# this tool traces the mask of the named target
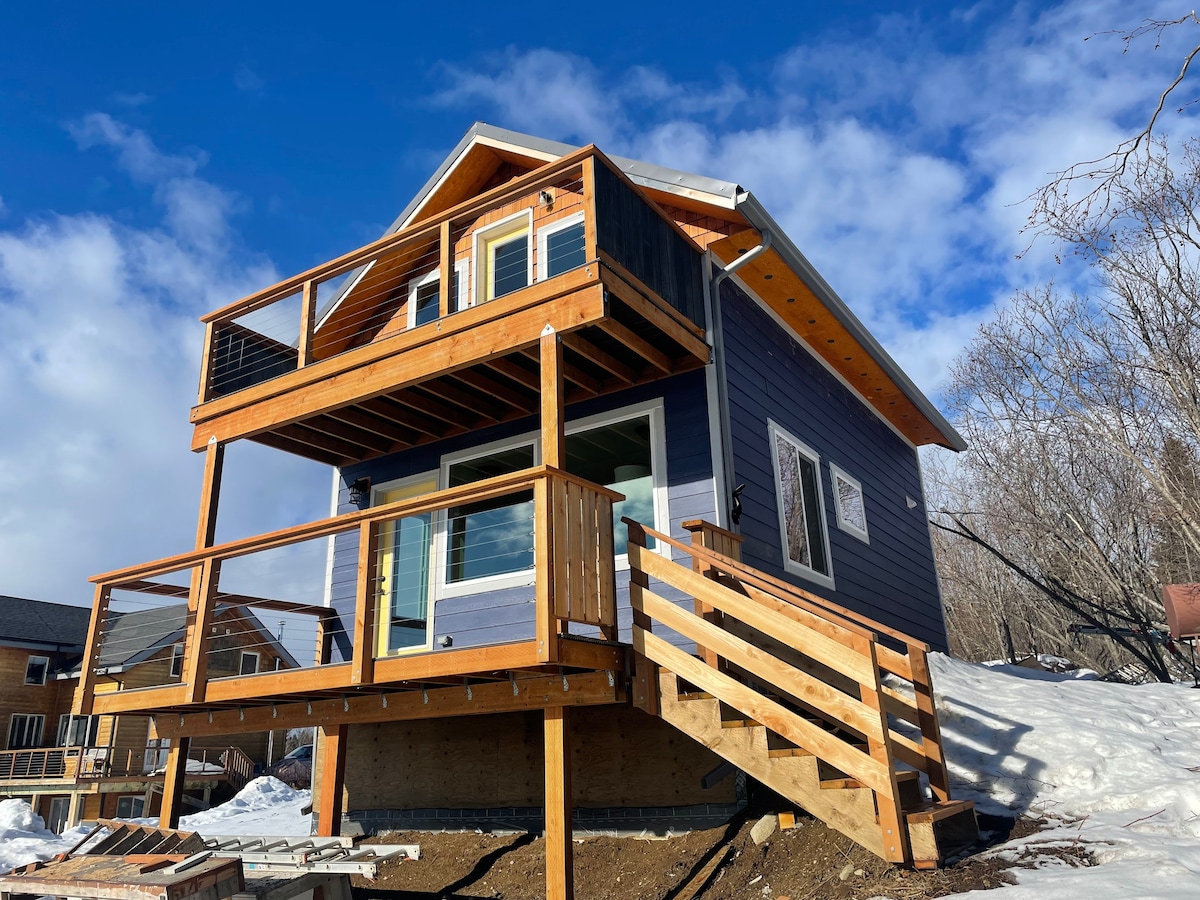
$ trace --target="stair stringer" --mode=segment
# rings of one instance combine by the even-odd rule
[[[763,726],[728,728],[722,727],[719,700],[706,698],[678,700],[676,676],[664,670],[659,675],[659,716],[681,732],[702,744],[743,771],[880,857],[887,858],[872,791],[865,788],[831,790],[821,789],[816,756],[772,757],[768,756],[767,731]]]

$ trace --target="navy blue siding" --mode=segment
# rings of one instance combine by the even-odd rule
[[[696,518],[715,520],[707,398],[703,371],[695,371],[567,407],[568,422],[662,397],[666,450],[670,533],[685,542],[691,538],[682,528],[682,522]],[[454,649],[533,638],[535,615],[532,587],[526,586],[440,600],[435,605],[434,636],[452,635]],[[342,514],[356,509],[348,503],[348,484],[367,474],[375,485],[438,469],[442,455],[537,431],[538,419],[530,418],[413,449],[343,469],[338,511]],[[357,558],[357,533],[339,536],[335,541],[332,602],[347,626],[352,629]],[[628,603],[628,570],[616,573],[618,616],[622,640],[630,640],[631,612]],[[662,595],[690,605],[691,601],[660,586],[652,586]],[[595,631],[572,625],[572,633],[595,635]]]
[[[856,396],[731,281],[722,286],[722,315],[736,483],[746,483],[741,524],[744,561],[944,649],[946,641],[916,450],[887,426]],[[821,456],[821,475],[836,590],[831,590],[785,571],[767,419],[771,418]],[[862,483],[870,545],[837,527],[830,470],[831,462]],[[905,498],[917,500],[917,507],[909,510]]]

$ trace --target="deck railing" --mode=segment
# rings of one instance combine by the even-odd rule
[[[396,655],[444,652],[428,629],[429,606],[422,610],[398,560],[410,533],[404,526],[437,531],[432,543],[423,544],[427,566],[418,569],[423,588],[430,583],[429,559],[438,568],[436,584],[441,591],[457,579],[455,594],[462,597],[474,589],[472,564],[494,573],[499,558],[509,576],[526,585],[534,615],[527,632],[505,640],[536,642],[538,662],[555,662],[559,636],[571,622],[598,627],[603,635],[616,638],[613,505],[624,496],[554,468],[542,466],[209,548],[95,577],[98,588],[94,614],[99,638],[87,649],[80,712],[93,709],[95,680],[105,654],[105,638],[121,641],[121,621],[113,604],[147,602],[147,595],[188,596],[186,615],[177,607],[180,622],[185,622],[182,656],[170,671],[164,663],[157,681],[143,677],[138,688],[104,694],[104,711],[116,712],[122,695],[145,694],[145,701],[121,706],[125,710],[173,707],[355,687],[388,680],[387,672],[377,678],[377,663]],[[289,626],[297,668],[248,672],[240,667],[248,648],[277,639],[251,612],[310,618],[308,631]],[[383,639],[408,609],[408,627],[421,630],[421,641],[396,649]],[[306,580],[301,573],[303,559],[318,559]],[[485,527],[495,528],[498,519],[508,530],[504,535],[482,533]],[[230,609],[242,614],[234,620],[226,615]],[[298,640],[307,643],[308,650],[296,650]]]
[[[55,747],[0,751],[0,781],[85,781],[114,778],[152,778],[163,773],[158,751],[127,748],[93,747]],[[218,750],[204,750],[189,756],[189,774],[219,777],[229,780],[239,790],[253,777],[254,763],[238,748],[231,747]]]

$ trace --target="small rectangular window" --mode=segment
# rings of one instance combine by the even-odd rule
[[[490,301],[526,287],[530,284],[532,259],[530,247],[531,213],[527,210],[475,232],[476,281],[475,304]]]
[[[440,280],[435,272],[432,279],[426,279],[413,288],[410,294],[411,312],[411,325],[415,327],[437,320],[440,314]]]
[[[118,797],[116,812],[116,818],[121,819],[140,818],[143,816],[144,804],[144,796],[140,795],[126,795]]]
[[[850,476],[838,467],[831,464],[830,469],[834,490],[835,509],[837,521],[840,528],[865,542],[869,542],[863,490],[860,482]]]
[[[182,676],[184,653],[184,643],[173,644],[170,672],[171,677],[177,678]]]
[[[257,652],[242,652],[240,657],[239,674],[244,675],[257,674],[259,667],[260,657]]]
[[[785,569],[831,587],[833,583],[822,493],[820,486],[820,457],[801,442],[769,421],[768,428],[770,435]]]
[[[539,229],[538,233],[539,279],[552,277],[582,266],[586,261],[585,231],[583,214],[580,213]]]
[[[42,656],[31,656],[28,657],[24,683],[27,685],[45,685],[49,666],[49,661],[48,657]]]
[[[36,747],[40,745],[42,738],[44,723],[44,715],[33,715],[15,714],[11,716],[8,740],[8,749],[23,749]]]

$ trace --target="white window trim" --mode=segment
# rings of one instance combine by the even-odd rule
[[[169,674],[171,678],[181,678],[183,673],[184,644],[180,642],[172,645],[172,651],[170,659]],[[179,672],[175,671],[177,659],[179,663]]]
[[[261,654],[256,651],[241,651],[239,658],[238,673],[241,678],[252,674],[258,674],[261,670]],[[253,657],[255,661],[254,671],[250,673],[243,673],[243,663],[247,657]]]
[[[534,235],[532,209],[526,209],[476,230],[473,237],[474,282],[470,306],[478,306],[487,296],[487,286],[484,282],[485,275],[491,271],[482,256],[487,251],[488,243],[493,239],[523,230],[516,224],[523,220],[528,245],[527,252],[527,286],[534,283],[532,240]]]
[[[437,533],[439,512],[435,511],[431,516],[430,559],[426,637],[424,644],[387,651],[386,658],[416,653],[430,652],[433,648],[434,603],[437,596]],[[408,485],[433,482],[435,492],[444,482],[440,470],[430,470],[390,480],[372,487],[371,502],[372,507],[378,505],[383,494]],[[377,641],[372,648],[373,653],[378,647]]]
[[[448,510],[440,509],[434,515],[434,601],[516,587],[536,585],[536,565],[517,572],[489,576],[451,583],[447,581],[448,535]],[[438,480],[439,490],[449,490],[449,470],[452,465],[503,451],[532,446],[533,466],[540,465],[541,449],[537,431],[446,454],[441,457]]]
[[[439,268],[409,280],[408,287],[407,328],[411,329],[419,327],[416,322],[416,297],[418,289],[430,283],[441,281],[441,273]],[[468,260],[455,261],[454,270],[458,281],[456,296],[450,299],[448,307],[450,313],[466,308],[465,297],[467,286]],[[450,289],[453,285],[453,280],[451,285],[439,285],[439,303],[441,291]],[[442,318],[439,310],[438,319]]]
[[[27,663],[24,684],[28,686],[45,686],[49,672],[50,661],[49,657],[45,656],[30,654],[27,659]],[[42,675],[41,680],[32,682],[28,680],[29,673],[29,669],[35,660],[40,660],[42,664]]]
[[[870,543],[868,531],[866,528],[861,528],[844,518],[841,501],[841,496],[837,488],[837,480],[840,479],[851,485],[858,491],[862,505],[864,522],[866,522],[866,512],[865,493],[859,480],[851,476],[835,464],[829,463],[834,502],[836,520],[839,528],[866,543]]]
[[[835,589],[833,560],[830,546],[828,522],[825,509],[820,456],[810,447],[769,418],[767,422],[770,441],[770,449],[774,481],[780,538],[780,546],[785,570],[816,583],[831,589]],[[777,450],[777,437],[781,437],[814,465],[816,473],[818,507],[826,560],[829,568],[828,575],[791,559],[787,537],[787,524],[783,501],[782,481]]]
[[[538,282],[551,277],[558,277],[544,274],[545,268],[544,263],[547,259],[548,252],[547,248],[548,238],[558,232],[585,222],[585,213],[581,211],[537,229],[537,264]]]

